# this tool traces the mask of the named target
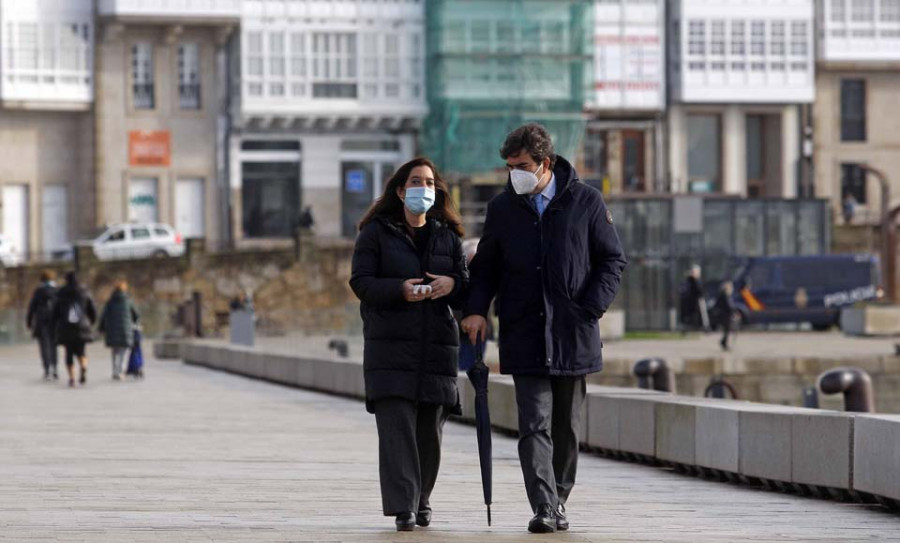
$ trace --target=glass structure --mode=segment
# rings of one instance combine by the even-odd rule
[[[593,1],[575,0],[429,0],[426,5],[427,31],[427,85],[430,115],[424,124],[421,143],[423,153],[433,158],[451,179],[490,173],[503,165],[497,151],[509,131],[526,122],[540,122],[551,132],[558,153],[574,161],[585,129],[584,103],[592,82],[592,63]]]

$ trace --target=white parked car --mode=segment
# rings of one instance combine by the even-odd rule
[[[93,247],[95,255],[101,260],[132,259],[155,257],[175,257],[182,256],[185,251],[184,242],[181,236],[171,227],[165,224],[157,223],[128,223],[111,225],[103,229],[99,235],[89,242]]]
[[[14,267],[22,264],[24,260],[22,256],[13,245],[9,239],[1,234],[0,235],[0,262],[5,267]]]

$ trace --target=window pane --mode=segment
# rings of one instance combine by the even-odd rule
[[[863,204],[867,204],[867,192],[866,173],[857,163],[843,163],[841,166],[841,196],[843,200],[849,195],[855,199],[856,203]]]
[[[715,115],[688,115],[688,159],[689,181],[694,185],[703,186],[703,190],[718,190],[720,183],[721,159],[721,141],[719,117]]]
[[[841,81],[841,141],[866,141],[866,85],[865,80],[857,79],[846,79]]]
[[[152,109],[155,107],[154,100],[153,44],[145,42],[135,43],[132,47],[132,74],[133,106],[137,109]]]

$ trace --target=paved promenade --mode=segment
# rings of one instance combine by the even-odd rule
[[[0,348],[0,541],[136,541],[499,542],[543,540],[589,542],[638,541],[730,542],[741,541],[900,541],[900,517],[863,506],[813,500],[700,480],[652,468],[582,454],[578,484],[570,501],[571,532],[531,537],[524,529],[529,517],[513,439],[495,435],[495,526],[485,526],[473,428],[450,423],[446,431],[443,468],[433,498],[435,515],[432,527],[407,534],[393,532],[393,520],[380,516],[374,421],[359,402],[295,390],[172,362],[148,361],[146,382],[111,382],[106,351],[94,348],[88,387],[69,390],[62,383],[40,382],[35,348]]]

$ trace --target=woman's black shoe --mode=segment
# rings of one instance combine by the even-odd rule
[[[425,527],[429,526],[431,521],[432,515],[432,509],[421,509],[416,515],[416,524],[421,527]]]
[[[415,527],[416,523],[416,515],[412,512],[405,512],[396,515],[396,525],[397,531],[413,531]]]

